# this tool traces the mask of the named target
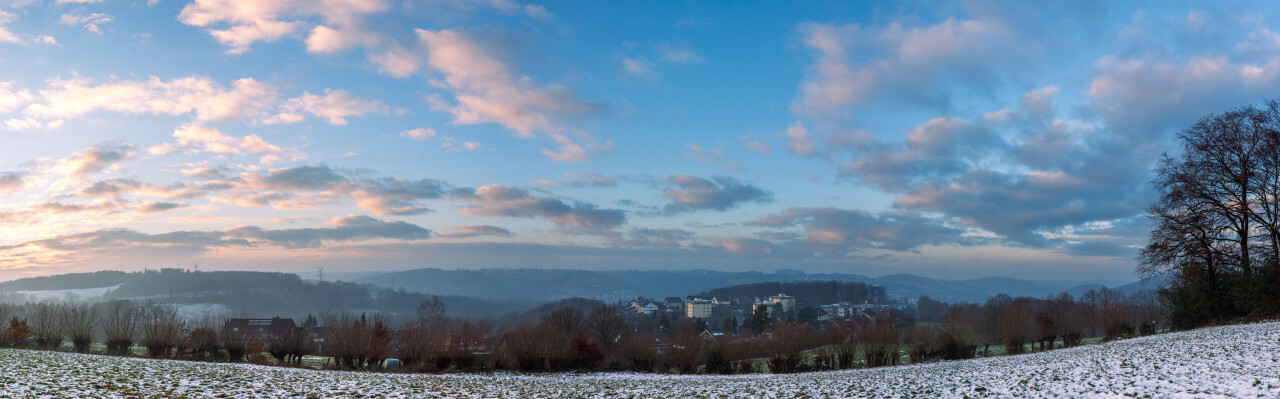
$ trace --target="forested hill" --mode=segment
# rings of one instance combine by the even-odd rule
[[[796,270],[782,270],[772,273],[754,271],[738,272],[703,270],[608,270],[604,271],[559,269],[488,269],[450,270],[425,268],[394,272],[362,278],[355,281],[396,289],[443,295],[473,295],[478,292],[501,293],[502,297],[550,301],[574,297],[592,298],[608,301],[627,300],[640,296],[652,297],[681,296],[727,286],[772,282],[856,282],[883,287],[888,295],[925,296],[953,303],[964,302],[985,302],[989,297],[1002,293],[1014,296],[1042,297],[1060,292],[1086,291],[1102,285],[1085,286],[1078,290],[1072,285],[1053,285],[1008,278],[986,278],[966,280],[935,279],[907,274],[899,274],[877,277],[840,273],[806,273]]]
[[[395,313],[411,313],[432,295],[347,282],[324,282],[304,281],[297,274],[268,272],[226,271],[193,272],[180,269],[162,269],[137,272],[115,272],[81,273],[22,279],[0,283],[0,294],[23,291],[70,290],[90,288],[116,287],[97,299],[125,299],[148,300],[180,304],[208,304],[224,306],[233,313],[258,316],[280,314],[315,313],[330,311],[381,311]],[[525,311],[540,305],[543,301],[513,299],[487,299],[458,295],[440,295],[448,316],[468,318],[496,317]]]
[[[76,273],[47,276],[24,278],[0,283],[0,292],[17,291],[84,289],[116,286],[123,283],[141,273],[139,272],[129,273],[121,271],[114,271],[108,270],[88,273]]]
[[[749,302],[755,298],[764,298],[772,295],[785,294],[795,297],[799,304],[807,306],[815,306],[842,302],[859,303],[871,303],[875,304],[890,303],[884,287],[855,282],[823,281],[825,282],[773,282],[739,285],[714,289],[697,294],[703,298],[736,299]]]

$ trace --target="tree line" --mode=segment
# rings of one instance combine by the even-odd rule
[[[97,303],[48,301],[23,305],[0,304],[0,346],[125,355],[302,366],[304,355],[323,355],[325,362],[308,364],[348,370],[382,370],[394,358],[402,370],[418,372],[513,370],[535,372],[576,370],[699,373],[792,372],[870,367],[1018,353],[1078,345],[1087,337],[1111,339],[1154,333],[1163,328],[1163,308],[1150,292],[1125,296],[1112,289],[1090,290],[1077,301],[1066,293],[1043,299],[997,295],[983,304],[947,304],[923,298],[918,308],[902,310],[884,307],[843,319],[816,321],[765,317],[757,327],[733,317],[717,322],[666,314],[638,315],[607,304],[587,310],[568,305],[512,326],[501,327],[490,321],[449,318],[439,297],[423,301],[412,315],[397,317],[391,314],[337,312],[308,317],[301,325],[270,330],[263,334],[232,328],[225,318],[184,318],[174,305],[117,300]],[[106,346],[94,350],[95,341]]]

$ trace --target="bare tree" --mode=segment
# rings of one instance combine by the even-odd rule
[[[352,369],[363,368],[368,360],[371,328],[368,320],[365,315],[356,316],[349,313],[339,313],[341,314],[324,315],[325,325],[328,329],[325,344],[326,349],[340,367]]]
[[[657,354],[655,350],[655,346],[657,339],[655,336],[647,334],[634,334],[626,336],[623,340],[622,349],[622,354],[631,364],[631,369],[636,371],[647,372],[652,372],[657,364]]]
[[[304,328],[300,327],[282,328],[271,331],[268,341],[268,352],[279,362],[289,365],[300,366],[303,356],[310,354],[313,350],[312,340]]]
[[[147,349],[148,355],[152,357],[161,357],[168,356],[172,350],[180,344],[184,334],[185,324],[174,306],[163,304],[150,304],[144,306],[141,312],[140,325],[142,340]]]
[[[253,338],[248,331],[240,329],[231,325],[229,318],[225,318],[223,323],[223,327],[218,331],[218,336],[219,340],[227,354],[229,362],[241,362],[249,352],[253,346]]]
[[[425,371],[432,370],[441,347],[443,333],[440,327],[421,320],[412,320],[403,324],[398,333],[394,335],[391,344],[391,350],[402,363],[405,369]]]
[[[100,309],[98,313],[100,319],[99,324],[105,338],[108,352],[120,355],[126,355],[130,353],[130,348],[135,340],[139,316],[139,308],[132,302],[125,300],[116,300],[97,304]]]
[[[95,324],[97,317],[97,308],[87,302],[79,301],[65,302],[59,306],[59,322],[65,335],[71,338],[74,349],[78,352],[87,352],[94,336]]]
[[[0,301],[0,321],[4,321],[8,320],[10,316],[14,316],[20,310],[18,305],[8,302]]]
[[[27,309],[27,319],[36,347],[42,349],[56,349],[60,347],[64,337],[63,330],[59,324],[60,304],[50,301],[28,304]]]
[[[602,305],[591,312],[586,322],[587,328],[593,337],[607,353],[613,353],[618,345],[622,334],[625,330],[626,324],[625,320],[620,316],[615,308],[607,305]]]

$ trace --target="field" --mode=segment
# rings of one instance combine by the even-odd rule
[[[1041,353],[875,369],[783,375],[689,376],[623,374],[580,374],[526,375],[504,374],[422,375],[321,371],[254,366],[154,360],[20,350],[0,350],[0,398],[123,397],[253,397],[257,398],[298,397],[483,398],[616,398],[684,397],[707,398],[736,397],[771,398],[826,397],[1280,397],[1280,322],[1214,328],[1133,339]]]

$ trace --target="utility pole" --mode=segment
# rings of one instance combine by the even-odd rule
[[[318,267],[317,270],[317,279],[319,282],[323,282],[323,274],[324,268],[322,267]]]

